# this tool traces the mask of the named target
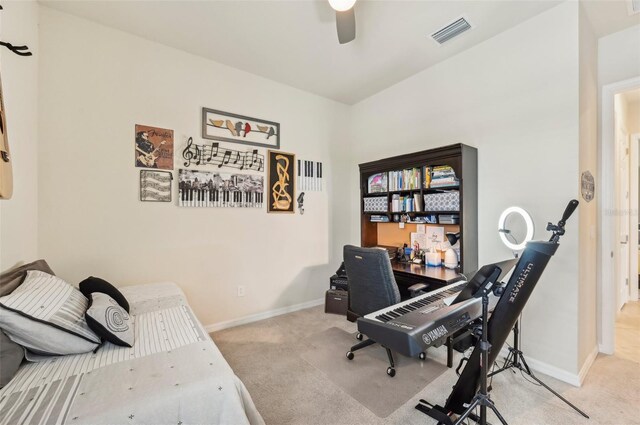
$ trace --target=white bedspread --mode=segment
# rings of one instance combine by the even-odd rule
[[[130,348],[106,343],[95,353],[47,358],[23,365],[14,379],[0,391],[0,425],[33,424],[61,424],[84,425],[117,424],[224,424],[235,425],[264,423],[244,385],[236,376],[194,315],[180,289],[171,282],[122,288],[122,292],[129,301],[136,334],[134,346]]]

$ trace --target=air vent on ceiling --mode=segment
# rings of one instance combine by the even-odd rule
[[[431,35],[434,40],[440,44],[442,44],[451,39],[472,28],[470,24],[465,18],[460,18],[455,21],[444,27]]]
[[[628,0],[628,9],[629,15],[632,15],[640,13],[640,0]]]

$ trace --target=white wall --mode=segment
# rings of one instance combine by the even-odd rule
[[[579,312],[578,324],[579,329],[578,366],[588,362],[584,370],[584,374],[594,359],[593,355],[597,349],[596,317],[597,313],[597,203],[598,189],[596,189],[594,199],[589,202],[580,197],[579,244],[578,306]],[[583,10],[583,3],[580,3],[579,14],[579,119],[580,126],[579,139],[579,162],[580,174],[589,171],[593,176],[595,181],[598,181],[597,157],[598,88],[597,71],[597,39],[593,29]]]
[[[2,84],[6,113],[7,131],[12,160],[14,187],[13,197],[9,200],[0,200],[0,270],[5,270],[19,263],[32,261],[36,259],[38,253],[37,216],[37,178],[38,172],[37,161],[38,123],[37,119],[38,67],[39,54],[37,26],[38,22],[37,3],[30,1],[3,2],[4,11],[0,11],[0,39],[17,45],[26,44],[35,55],[30,57],[21,57],[0,46],[0,56]]]
[[[207,325],[319,299],[327,288],[328,277],[338,265],[329,261],[332,179],[330,143],[341,143],[346,106],[201,58],[43,7],[40,16],[41,63],[40,82],[40,133],[44,136],[40,147],[39,202],[40,252],[62,276],[74,284],[90,275],[102,277],[118,286],[163,280],[175,281],[182,287],[200,320]],[[204,106],[280,122],[282,131],[281,149],[307,159],[324,161],[328,183],[325,192],[306,192],[304,215],[266,214],[266,210],[192,209],[161,203],[138,202],[139,169],[133,166],[134,125],[138,123],[174,129],[177,146],[188,135],[200,140],[200,113]],[[246,286],[246,297],[236,297],[238,284]]]
[[[640,76],[640,24],[622,31],[603,37],[598,40],[598,77],[600,88],[604,85],[629,79]]]
[[[453,143],[464,143],[478,148],[479,224],[479,260],[481,264],[510,257],[511,253],[500,241],[496,230],[499,213],[512,204],[522,206],[534,217],[537,239],[547,239],[546,222],[559,219],[568,201],[578,197],[579,114],[578,5],[574,2],[567,2],[537,16],[475,47],[418,74],[354,106],[352,113],[352,159],[349,190],[352,198],[358,193],[357,163]],[[548,266],[524,312],[523,333],[524,349],[530,357],[574,374],[578,372],[578,224],[581,216],[577,212],[569,222],[558,252]],[[350,242],[359,242],[359,224],[358,204],[352,201],[344,209],[350,220]]]

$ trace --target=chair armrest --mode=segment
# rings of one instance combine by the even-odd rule
[[[410,298],[413,298],[421,294],[421,292],[429,286],[428,284],[422,283],[417,283],[407,288],[410,294]]]

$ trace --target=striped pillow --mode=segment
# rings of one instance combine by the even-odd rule
[[[84,315],[88,307],[88,301],[80,291],[59,278],[40,271],[29,271],[23,284],[10,294],[0,298],[0,326],[11,339],[36,354],[49,355],[75,354],[91,351],[98,346],[100,339],[87,325]]]

